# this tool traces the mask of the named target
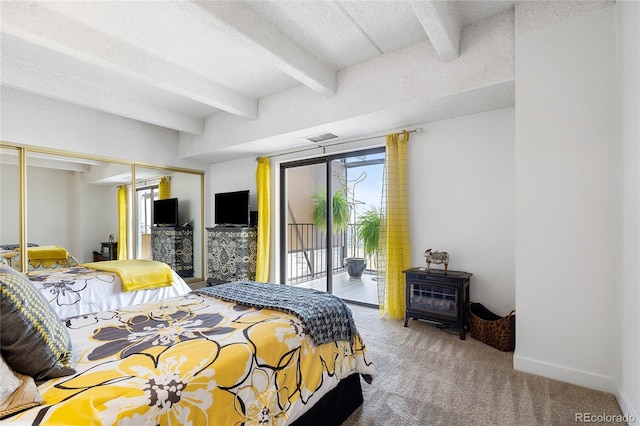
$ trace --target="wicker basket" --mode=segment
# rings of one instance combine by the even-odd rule
[[[471,331],[471,337],[495,348],[501,351],[513,351],[515,348],[515,311],[511,311],[507,316],[501,317],[492,312],[480,303],[469,303],[469,324]]]

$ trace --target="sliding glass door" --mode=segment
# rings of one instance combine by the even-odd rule
[[[372,247],[371,238],[375,238],[378,232],[376,214],[379,218],[384,158],[384,148],[375,149],[281,164],[281,195],[281,249],[280,258],[281,282],[288,284],[313,288],[333,293],[346,300],[369,305],[377,305],[377,286],[375,282],[375,253],[364,249]],[[368,217],[368,228],[365,233],[360,223]]]
[[[307,286],[328,292],[329,287],[327,271],[328,257],[326,236],[327,226],[326,218],[318,218],[319,210],[313,206],[319,204],[326,214],[326,165],[319,163],[308,164],[302,163],[295,166],[282,169],[286,189],[283,213],[285,220],[284,242],[286,247],[283,257],[285,278],[283,282],[296,285],[303,283]]]

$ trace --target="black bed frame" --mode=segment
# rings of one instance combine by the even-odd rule
[[[363,402],[363,398],[360,378],[360,374],[353,374],[340,382],[337,387],[332,390],[324,396],[309,410],[291,424],[293,426],[312,426],[316,425],[337,426],[343,423]]]

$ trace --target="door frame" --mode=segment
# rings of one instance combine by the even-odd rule
[[[280,163],[279,194],[279,226],[280,230],[279,235],[279,251],[278,255],[279,261],[280,283],[287,284],[287,261],[288,257],[286,252],[287,248],[287,194],[286,170],[293,168],[321,164],[326,164],[326,180],[325,185],[327,194],[333,194],[333,188],[332,180],[333,172],[332,161],[347,158],[387,152],[384,146],[382,147],[370,148],[310,158]],[[333,248],[332,234],[331,230],[333,226],[332,219],[332,206],[331,197],[326,197],[327,201],[327,222],[326,243],[327,251],[331,252]],[[327,292],[333,294],[333,273],[328,273],[333,270],[333,256],[326,256],[327,268]],[[371,305],[355,301],[348,301],[357,304]]]

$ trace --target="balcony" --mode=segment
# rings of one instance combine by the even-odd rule
[[[357,257],[364,257],[362,246],[357,240],[355,246],[355,253],[351,253],[348,248],[352,246],[352,233],[348,231],[335,233],[332,238],[332,250],[327,250],[326,232],[319,230],[313,223],[294,223],[288,225],[287,258],[287,284],[326,291],[327,257],[331,256],[333,283],[333,294],[344,299],[377,305],[378,302],[375,259],[367,259],[367,269],[361,278],[351,278],[347,273],[343,264],[343,260],[348,254]],[[355,229],[352,225],[347,229]]]

